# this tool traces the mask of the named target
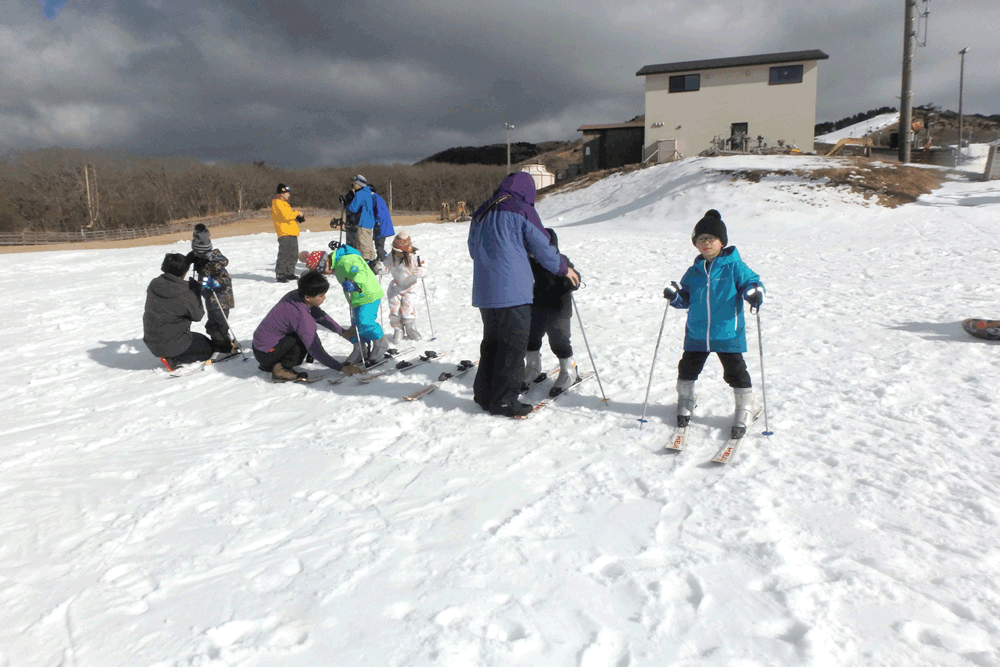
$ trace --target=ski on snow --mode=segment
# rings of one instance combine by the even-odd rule
[[[447,357],[452,352],[448,351],[440,353],[429,350],[415,358],[404,360],[399,362],[395,365],[381,370],[375,373],[369,374],[358,378],[361,383],[367,383],[377,378],[384,377],[399,372],[406,371],[421,365]]]
[[[410,347],[402,350],[398,350],[394,348],[390,348],[382,359],[378,361],[369,363],[362,374],[349,375],[345,374],[329,380],[329,383],[333,385],[339,384],[348,379],[354,377],[359,379],[365,376],[373,370],[403,355],[414,351],[415,347]]]
[[[404,397],[404,400],[411,401],[419,400],[433,392],[448,380],[458,377],[478,366],[478,361],[463,360],[456,366],[456,370],[452,372],[442,372],[439,376],[437,380],[414,393]]]
[[[576,389],[580,384],[596,376],[594,372],[582,374],[577,381],[566,389],[555,396],[550,396],[546,395],[543,399],[535,404],[531,412],[524,415],[519,415],[515,418],[522,419],[526,419],[531,417],[540,410],[549,405],[554,401],[565,394]]]
[[[234,352],[219,357],[215,359],[210,359],[204,362],[196,362],[179,366],[172,371],[168,371],[168,377],[172,378],[183,377],[204,370],[209,366],[227,361],[241,354],[240,352]]]

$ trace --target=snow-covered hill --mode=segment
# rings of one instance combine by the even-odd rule
[[[0,255],[4,363],[0,368],[0,666],[77,666],[556,665],[605,666],[1000,665],[1000,540],[997,536],[1000,346],[966,337],[958,323],[964,316],[1000,316],[996,277],[1000,183],[953,182],[914,203],[891,210],[793,176],[733,181],[726,168],[804,168],[819,161],[806,157],[690,159],[609,178],[584,190],[548,197],[538,207],[587,283],[576,298],[600,376],[527,422],[488,417],[473,404],[469,374],[416,404],[399,400],[450,366],[444,362],[368,384],[273,385],[251,362],[232,361],[184,378],[169,379],[140,342],[144,291],[166,251],[188,251],[186,242],[157,247]],[[665,304],[660,291],[694,260],[689,232],[705,209],[721,210],[732,242],[769,288],[760,319],[771,437],[754,436],[728,468],[708,464],[730,424],[733,400],[714,358],[703,373],[689,451],[675,456],[654,455],[671,433],[684,313],[668,312],[644,428],[638,423]],[[464,225],[421,225],[408,229],[430,267],[421,329],[437,336],[419,347],[453,352],[449,361],[477,357],[479,315],[469,304],[471,273]],[[287,286],[273,283],[274,237],[264,234],[216,241],[230,260],[237,301],[231,323],[244,342]],[[759,390],[762,367],[753,320],[747,361]],[[589,369],[587,349],[574,320],[577,360]],[[302,249],[323,248],[330,234],[306,234]],[[330,334],[327,347],[342,357],[348,345]],[[329,299],[334,317],[346,320],[346,307]]]

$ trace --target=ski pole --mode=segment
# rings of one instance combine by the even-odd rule
[[[421,277],[421,283],[425,299],[426,309],[427,307],[428,322],[431,328],[431,341],[436,339],[432,320],[428,294],[425,281],[423,277]],[[417,257],[418,267],[423,265],[419,257]]]
[[[656,359],[662,336],[670,304],[668,303],[665,308],[655,348],[645,397],[643,407],[642,415],[639,420],[641,429],[646,420],[644,419],[650,391]]]
[[[755,312],[757,324],[758,342],[760,355],[761,371],[761,380],[762,402],[765,424],[765,430],[762,434],[766,436],[773,435],[773,431],[769,431],[766,399],[766,388],[764,370],[764,358],[762,346],[762,338],[759,311],[759,307]]]
[[[576,313],[581,332],[583,336],[588,353],[602,394],[602,403],[606,404],[609,399],[605,395],[598,371],[589,344],[585,331],[579,309],[571,292],[571,304]]]
[[[246,353],[242,346],[239,343],[239,339],[235,332],[232,328],[227,317],[216,292],[212,289],[212,293],[218,307],[229,330],[240,349],[244,362],[248,360]]]

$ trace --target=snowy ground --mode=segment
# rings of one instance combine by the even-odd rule
[[[421,665],[654,666],[1000,666],[1000,602],[998,345],[966,337],[958,322],[966,316],[1000,316],[996,276],[1000,183],[952,182],[916,203],[891,210],[786,175],[748,184],[711,169],[816,165],[814,157],[691,159],[610,178],[582,191],[547,198],[538,208],[586,280],[576,297],[609,403],[594,380],[527,422],[485,416],[472,402],[469,374],[416,404],[398,400],[451,365],[440,363],[370,384],[273,385],[251,362],[233,361],[185,378],[169,379],[140,341],[144,290],[166,251],[186,252],[189,245],[0,255],[5,364],[0,369],[0,667]],[[646,427],[638,427],[668,280],[679,278],[695,256],[689,230],[709,206],[721,210],[732,242],[769,287],[761,316],[771,437],[754,436],[728,468],[710,464],[731,420],[732,398],[714,359],[706,366],[689,450],[675,456],[654,455],[670,435],[684,315],[670,311],[656,364]],[[419,349],[453,350],[451,360],[477,357],[479,318],[469,304],[471,265],[465,248],[466,224],[409,228],[431,270],[427,281],[436,339]],[[229,260],[238,302],[231,322],[244,342],[287,286],[273,283],[274,237],[265,234],[218,240]],[[762,371],[752,319],[748,363],[758,388]],[[324,248],[330,234],[309,234],[301,239],[302,249]],[[327,347],[344,356],[347,343],[327,334]],[[346,308],[331,298],[329,312],[346,319]],[[578,330],[577,359],[590,367]]]

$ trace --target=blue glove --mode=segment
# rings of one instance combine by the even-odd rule
[[[343,289],[345,293],[349,293],[356,292],[361,293],[361,288],[357,283],[350,279],[345,279],[342,284]]]
[[[221,288],[221,284],[215,278],[206,275],[202,278],[201,283],[201,287],[203,291],[216,291]]]
[[[754,284],[744,293],[744,298],[751,307],[751,312],[755,313],[759,310],[764,298],[764,290],[762,286],[758,284]]]

